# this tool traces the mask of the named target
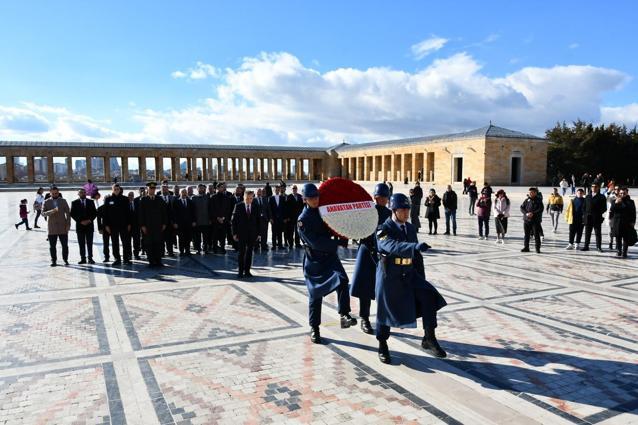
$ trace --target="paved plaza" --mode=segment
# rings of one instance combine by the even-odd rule
[[[385,366],[378,361],[376,338],[362,333],[359,327],[340,329],[334,293],[325,299],[322,328],[323,346],[310,343],[308,335],[307,298],[301,268],[303,250],[279,251],[255,255],[252,279],[236,281],[236,253],[167,259],[165,269],[148,269],[143,261],[116,269],[101,263],[101,238],[96,238],[94,249],[97,265],[80,265],[75,232],[70,232],[70,266],[50,268],[45,227],[29,232],[15,229],[19,199],[28,197],[30,206],[35,192],[0,192],[0,424],[207,424],[278,423],[551,424],[638,424],[638,247],[631,247],[628,260],[616,259],[612,253],[566,251],[567,227],[562,216],[558,234],[552,234],[548,216],[543,221],[546,236],[541,255],[521,253],[523,225],[518,209],[524,193],[519,188],[513,196],[509,238],[504,245],[478,240],[476,218],[466,215],[467,198],[460,196],[459,237],[443,236],[444,221],[440,219],[438,236],[418,235],[434,248],[425,255],[426,274],[450,304],[439,313],[438,336],[449,357],[440,361],[420,350],[421,329],[394,329],[389,344],[394,363]],[[351,277],[356,253],[354,246],[340,252],[346,269]],[[352,299],[353,315],[358,316],[358,300]],[[63,190],[64,198],[75,199],[74,191]]]

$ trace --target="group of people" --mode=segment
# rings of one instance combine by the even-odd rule
[[[296,220],[304,206],[303,200],[294,184],[290,194],[286,194],[286,184],[282,182],[273,188],[267,183],[256,191],[248,190],[240,183],[232,194],[228,191],[224,182],[197,185],[196,192],[193,187],[169,189],[168,182],[163,181],[158,191],[155,181],[140,188],[137,196],[133,191],[124,196],[122,187],[115,183],[110,194],[103,197],[98,190],[86,185],[78,190],[78,197],[69,206],[55,185],[45,197],[39,188],[34,205],[38,213],[42,215],[47,221],[52,267],[57,265],[57,241],[62,245],[62,260],[68,265],[68,233],[74,220],[80,253],[80,264],[94,264],[93,251],[94,224],[102,238],[103,262],[107,263],[114,259],[110,266],[128,265],[146,255],[150,266],[161,267],[163,256],[174,257],[178,249],[180,256],[191,256],[193,249],[196,254],[225,254],[227,246],[239,252],[239,277],[249,276],[253,250],[268,251],[268,229],[271,228],[271,248],[283,250],[301,246]],[[26,200],[20,203],[20,215],[29,230]]]
[[[356,264],[351,286],[338,254],[339,246],[347,246],[348,240],[334,236],[321,218],[319,212],[320,194],[315,185],[310,183],[304,186],[302,193],[307,206],[298,218],[297,225],[306,250],[303,265],[304,275],[309,297],[310,340],[315,343],[321,343],[320,329],[322,298],[336,290],[341,328],[348,328],[358,323],[350,314],[350,296],[359,298],[361,326],[362,331],[367,334],[375,334],[378,341],[378,357],[382,363],[392,363],[388,343],[391,327],[416,327],[416,321],[421,316],[424,332],[421,344],[424,350],[439,358],[446,357],[446,353],[438,342],[435,332],[437,325],[437,311],[446,305],[446,301],[436,289],[426,280],[422,254],[430,248],[425,242],[419,242],[416,227],[410,222],[411,210],[416,207],[405,194],[397,193],[390,195],[390,188],[384,183],[377,184],[374,191],[374,197],[378,220],[375,233],[359,241]],[[374,330],[369,319],[372,299],[376,300],[376,325]]]

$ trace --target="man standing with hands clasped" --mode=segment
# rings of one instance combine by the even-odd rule
[[[376,332],[379,343],[378,355],[381,362],[392,363],[387,343],[391,327],[416,327],[416,318],[421,317],[423,322],[424,334],[421,345],[424,350],[438,358],[446,358],[446,353],[440,346],[436,338],[435,331],[437,324],[437,311],[448,304],[436,289],[426,280],[422,254],[430,248],[426,243],[418,241],[416,229],[408,220],[411,206],[408,198],[404,194],[396,193],[390,199],[390,208],[393,214],[377,230],[376,236],[380,259],[376,273],[376,295],[377,305]]]
[[[93,243],[94,227],[93,220],[95,220],[97,213],[94,202],[90,199],[86,199],[86,190],[82,187],[78,192],[79,199],[72,201],[70,215],[76,223],[76,232],[79,246],[81,261],[77,264],[86,264],[88,255],[88,264],[94,264],[92,247]]]
[[[527,198],[520,207],[520,211],[524,214],[524,247],[520,252],[529,252],[529,244],[532,231],[535,239],[535,248],[537,253],[540,253],[541,241],[541,233],[540,229],[541,215],[544,209],[542,200],[538,196],[538,189],[534,187],[531,187]]]
[[[65,265],[68,265],[68,233],[70,229],[71,221],[70,211],[67,201],[61,197],[57,187],[53,186],[50,191],[51,195],[44,203],[42,210],[42,215],[47,218],[48,232],[48,239],[50,247],[51,265],[53,267],[57,265],[57,254],[56,247],[58,238],[62,246],[62,254]]]
[[[607,205],[605,196],[600,193],[600,186],[596,183],[591,184],[591,191],[585,198],[583,216],[583,221],[585,228],[585,238],[584,247],[579,250],[584,251],[589,251],[589,248],[592,230],[595,232],[596,241],[596,245],[598,252],[603,252],[602,247],[602,241],[601,226],[604,219],[603,215],[607,210]]]
[[[238,243],[238,277],[253,277],[250,271],[252,263],[254,246],[259,237],[259,218],[260,214],[258,205],[253,203],[254,193],[251,189],[244,193],[244,201],[235,204],[231,220],[231,227],[234,240]]]

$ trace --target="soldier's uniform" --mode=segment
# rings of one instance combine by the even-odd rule
[[[373,333],[369,320],[371,302],[375,297],[376,268],[378,263],[378,254],[375,233],[361,240],[359,246],[357,253],[356,263],[350,289],[350,295],[359,298],[360,309],[359,314],[361,318],[361,328],[366,333]],[[391,210],[384,206],[375,205],[378,215],[378,226],[384,223],[392,214]],[[390,198],[389,188],[385,183],[380,183],[375,186],[374,196]]]
[[[146,232],[143,236],[147,258],[150,266],[162,266],[161,259],[164,248],[163,230],[168,226],[168,219],[167,212],[164,201],[157,195],[149,196],[142,197],[140,201],[140,206],[138,210],[138,216],[140,228],[145,228]],[[146,185],[152,187],[157,185],[153,182]]]
[[[421,316],[425,333],[422,342],[423,348],[438,357],[445,357],[445,353],[438,344],[434,331],[437,325],[437,311],[447,304],[445,300],[432,284],[426,281],[422,253],[430,247],[418,241],[416,229],[411,223],[399,223],[390,217],[378,228],[376,236],[380,258],[376,273],[376,287],[375,291],[377,306],[376,331],[379,342],[379,356],[382,362],[389,363],[390,359],[387,343],[391,327],[407,328],[416,327],[416,319]],[[394,194],[391,199],[391,209],[410,208],[409,201],[404,194]]]
[[[334,238],[320,216],[319,209],[306,206],[298,218],[297,223],[300,237],[304,244],[305,252],[303,263],[304,276],[309,295],[309,322],[311,329],[311,340],[316,343],[320,343],[319,326],[321,322],[321,310],[323,297],[336,290],[341,318],[341,327],[346,328],[357,323],[350,315],[350,301],[348,289],[348,277],[337,254],[338,247],[340,242]],[[302,191],[304,198],[311,198],[320,196],[315,184],[306,184]]]

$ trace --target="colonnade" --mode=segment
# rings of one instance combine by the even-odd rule
[[[410,181],[434,181],[435,152],[430,152],[426,151],[415,151],[407,153],[393,153],[376,155],[372,153],[368,154],[362,154],[346,153],[340,154],[341,177],[361,181],[402,181],[406,178]]]

